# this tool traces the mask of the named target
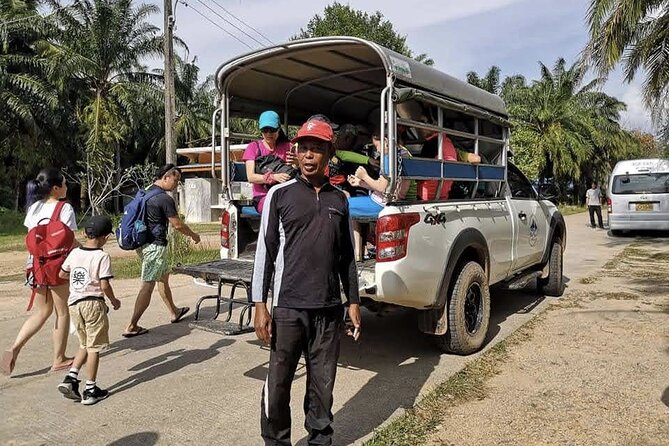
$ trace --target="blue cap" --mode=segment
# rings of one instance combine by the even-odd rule
[[[280,127],[280,122],[279,115],[275,112],[270,110],[262,113],[259,118],[259,128],[261,129],[269,127],[276,129]]]

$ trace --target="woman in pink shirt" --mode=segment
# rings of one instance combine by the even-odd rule
[[[245,162],[247,176],[248,182],[253,183],[253,198],[254,206],[259,213],[262,213],[264,200],[270,187],[275,184],[289,181],[290,177],[287,173],[280,173],[268,172],[264,174],[260,174],[255,171],[256,159],[262,156],[273,154],[285,161],[292,164],[294,160],[290,142],[280,126],[280,122],[279,115],[275,112],[270,110],[262,113],[259,118],[259,125],[262,135],[262,139],[251,142],[246,148],[242,158]]]

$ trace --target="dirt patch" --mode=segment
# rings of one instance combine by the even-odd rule
[[[427,442],[432,445],[560,445],[564,444],[583,445],[599,444],[616,445],[666,445],[669,434],[669,372],[667,362],[669,295],[664,287],[669,280],[669,248],[638,245],[625,250],[609,263],[601,280],[579,286],[554,303],[537,324],[526,342],[518,342],[510,347],[495,373],[485,383],[484,398],[471,398],[461,404],[449,405]]]

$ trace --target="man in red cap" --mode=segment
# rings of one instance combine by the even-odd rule
[[[329,184],[325,171],[328,161],[334,153],[332,127],[323,121],[309,120],[302,126],[293,142],[297,142],[297,158],[301,173],[298,177],[270,189],[263,209],[254,266],[251,299],[255,304],[255,328],[258,338],[270,348],[269,370],[262,392],[261,432],[266,445],[291,445],[290,390],[299,358],[303,353],[307,366],[307,386],[304,404],[309,445],[331,445],[333,432],[333,392],[344,313],[340,284],[346,297],[352,326],[346,332],[356,340],[360,334],[361,321],[357,277],[347,198],[342,192]],[[265,304],[272,287],[272,316]]]

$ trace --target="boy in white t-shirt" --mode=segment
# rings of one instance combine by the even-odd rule
[[[92,405],[108,396],[108,391],[100,389],[96,384],[96,379],[99,361],[99,352],[109,344],[109,335],[108,308],[104,300],[105,294],[116,311],[120,306],[120,302],[114,295],[110,282],[112,275],[110,256],[102,250],[112,230],[111,220],[105,216],[93,216],[86,225],[84,232],[86,240],[83,246],[75,249],[70,253],[62,266],[61,278],[69,278],[70,290],[68,302],[71,320],[76,328],[80,343],[80,347],[74,359],[72,367],[62,383],[58,385],[58,390],[67,398],[80,401],[85,405]],[[79,392],[78,372],[85,362],[87,366],[88,379],[82,396]]]

